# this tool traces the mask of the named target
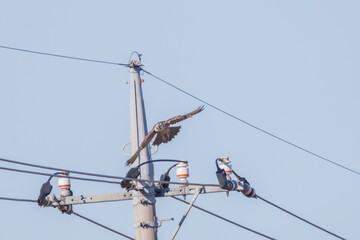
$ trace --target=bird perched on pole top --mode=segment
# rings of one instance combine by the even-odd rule
[[[180,115],[169,119],[168,120],[159,122],[155,124],[153,128],[145,137],[143,141],[136,152],[133,155],[126,163],[127,166],[131,165],[136,159],[139,155],[141,151],[142,150],[150,143],[153,138],[157,135],[153,143],[153,145],[159,146],[162,143],[166,143],[170,141],[177,135],[180,130],[181,126],[170,127],[170,125],[172,125],[187,119],[195,115],[200,112],[204,109],[204,106],[200,106],[195,110],[191,112],[184,115]]]

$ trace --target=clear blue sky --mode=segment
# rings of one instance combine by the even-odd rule
[[[359,41],[360,3],[356,1],[309,0],[301,1],[182,1],[178,3],[163,1],[23,1],[0,1],[0,45],[101,60],[127,63],[131,52],[135,50],[143,54],[145,69],[213,104],[257,126],[352,169],[360,171],[359,152],[360,52]],[[130,139],[128,69],[123,67],[62,59],[0,49],[0,110],[0,157],[50,166],[122,176],[128,171],[124,164],[127,158],[120,149]],[[182,131],[171,143],[161,146],[154,158],[185,159],[189,161],[192,182],[216,183],[214,160],[218,157],[229,156],[235,170],[248,179],[258,194],[311,221],[348,239],[359,239],[360,194],[357,192],[360,176],[340,168],[283,143],[208,107],[201,114],[182,123]],[[90,239],[119,239],[117,235],[76,217],[64,215],[52,208],[40,208],[35,204],[0,201],[0,239]],[[258,200],[245,198],[241,193],[231,193],[229,197],[224,194],[200,195],[196,204],[248,227],[279,239],[336,239]],[[149,128],[161,120],[193,110],[201,103],[145,74],[143,87]],[[179,232],[177,239],[263,239],[258,236],[193,209]],[[132,202],[115,202],[75,207],[76,211],[128,235],[134,236]],[[41,184],[48,178],[0,171],[0,196],[37,199]],[[166,222],[159,230],[159,239],[169,239],[186,208],[184,204],[171,199],[158,199],[156,207],[159,219],[174,217],[175,222]],[[75,195],[122,191],[118,185],[74,181],[71,186]],[[162,164],[155,167],[156,179],[168,168]],[[19,167],[0,162],[0,166]]]

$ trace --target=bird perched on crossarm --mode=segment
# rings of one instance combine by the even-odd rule
[[[131,165],[136,159],[139,155],[141,151],[142,150],[148,145],[155,136],[156,134],[156,137],[153,143],[153,145],[159,146],[162,143],[166,143],[170,141],[177,135],[180,130],[181,126],[170,127],[170,125],[172,125],[182,121],[191,117],[202,111],[204,108],[204,106],[200,106],[195,110],[189,113],[184,115],[180,115],[169,119],[165,121],[158,122],[158,123],[154,125],[153,129],[146,135],[143,141],[136,152],[134,154],[126,163],[127,166]]]

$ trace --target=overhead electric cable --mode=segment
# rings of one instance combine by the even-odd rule
[[[25,170],[17,169],[10,168],[0,167],[0,170],[3,170],[17,172],[30,174],[48,176],[62,178],[67,178],[79,180],[90,181],[99,182],[116,184],[120,184],[120,182],[110,181],[98,179],[83,178],[79,177],[69,176],[60,175],[62,176],[46,173],[29,171]]]
[[[163,159],[158,159],[154,160],[149,160],[138,165],[136,168],[140,168],[143,165],[155,162],[174,162],[181,163],[179,162],[188,163],[187,161],[183,160],[179,160]]]
[[[78,171],[52,167],[41,165],[34,164],[23,162],[12,160],[1,158],[0,157],[0,161],[16,164],[21,165],[37,168],[45,169],[49,170],[58,171],[63,171],[81,175],[95,176],[96,177],[110,178],[123,180],[125,178],[114,176],[105,175],[99,174],[82,172]]]
[[[128,239],[135,240],[135,239],[124,234],[110,228],[105,226],[105,225],[99,223],[95,221],[81,215],[75,212],[72,212],[72,214],[73,214],[92,223],[93,223],[108,230],[113,232],[124,237]]]
[[[143,69],[142,70],[146,73],[150,75],[168,85],[199,101],[211,107],[216,110],[225,114],[237,120],[270,136],[279,140],[292,146],[308,153],[314,156],[330,163],[359,175],[360,175],[360,172],[357,171],[336,162],[322,156],[304,148],[287,140],[269,132],[246,121],[236,116],[225,111],[206,101],[201,99],[190,93],[180,88],[149,72]],[[85,61],[99,63],[117,65],[125,66],[129,66],[128,64],[98,60],[83,58],[55,54],[36,51],[30,50],[11,47],[5,46],[0,46],[1,48],[18,51],[49,56],[65,58],[69,59]]]
[[[269,132],[246,121],[226,111],[221,109],[210,103],[200,98],[199,98],[192,94],[174,85],[155,75],[143,69],[142,69],[144,72],[166,84],[199,101],[220,112],[245,124],[268,135],[281,141],[296,148],[306,152],[314,156],[330,163],[337,166],[352,172],[356,174],[360,175],[360,172],[357,171],[343,165],[335,162],[331,160],[313,152],[302,147],[276,135]]]
[[[81,215],[75,212],[72,212],[72,214],[73,214],[88,221],[93,223],[106,229],[122,236],[129,239],[134,240],[136,240],[135,239],[128,236],[110,228],[105,226],[105,225],[99,223],[95,221]],[[37,201],[36,200],[26,199],[10,198],[4,197],[0,197],[0,200],[16,201],[25,202],[32,202],[37,203]]]
[[[346,240],[343,238],[321,227],[299,216],[271,202],[265,199],[258,195],[255,197],[279,209],[301,220],[329,234],[340,239]]]
[[[0,48],[11,50],[19,51],[24,52],[36,54],[50,56],[54,57],[65,58],[75,60],[76,60],[99,63],[117,65],[124,66],[128,66],[128,64],[113,62],[98,60],[83,58],[68,56],[55,54],[43,52],[36,51],[23,49],[11,47],[5,46],[0,46]]]
[[[36,200],[26,199],[11,198],[5,197],[0,197],[0,200],[16,201],[25,202],[32,202],[37,203],[37,202]]]
[[[266,235],[256,231],[244,226],[232,221],[214,213],[204,209],[196,205],[192,205],[193,207],[198,209],[211,215],[221,219],[236,226],[244,229],[249,231],[266,238],[269,239],[275,240],[275,238],[270,237]],[[181,202],[188,204],[190,204],[190,203],[186,201],[176,197],[171,197]]]
[[[217,184],[190,183],[170,182],[166,181],[162,181],[152,180],[142,179],[130,178],[113,176],[98,174],[81,172],[57,168],[54,168],[43,166],[19,162],[0,158],[0,161],[12,162],[13,163],[35,167],[44,168],[57,171],[63,171],[76,174],[93,176],[97,177],[108,178],[112,178],[116,179],[134,181],[143,182],[162,183],[179,185],[196,186],[221,186]],[[62,176],[47,173],[35,172],[17,169],[10,168],[0,167],[0,170],[4,170],[18,172],[38,175],[51,176],[61,178],[67,178],[79,180],[90,181],[108,183],[116,184],[120,184],[120,182],[110,181],[97,179],[83,178],[70,176],[66,176],[60,175]]]
[[[142,70],[146,73],[150,75],[168,85],[199,101],[211,107],[216,110],[225,114],[237,120],[270,136],[279,140],[292,146],[308,153],[314,156],[330,163],[359,175],[360,175],[360,172],[357,171],[336,162],[322,156],[304,148],[287,140],[269,132],[246,121],[236,116],[225,111],[206,101],[201,99],[190,93],[180,88],[149,72],[143,69]],[[0,46],[1,48],[18,51],[49,56],[65,58],[69,59],[85,61],[99,63],[117,65],[125,66],[129,66],[128,64],[98,60],[83,58],[55,54],[36,51],[30,50],[11,47],[5,46]]]

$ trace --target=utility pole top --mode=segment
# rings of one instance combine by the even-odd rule
[[[131,60],[129,63],[129,67],[132,68],[137,68],[143,66],[144,66],[141,62],[140,60]]]

